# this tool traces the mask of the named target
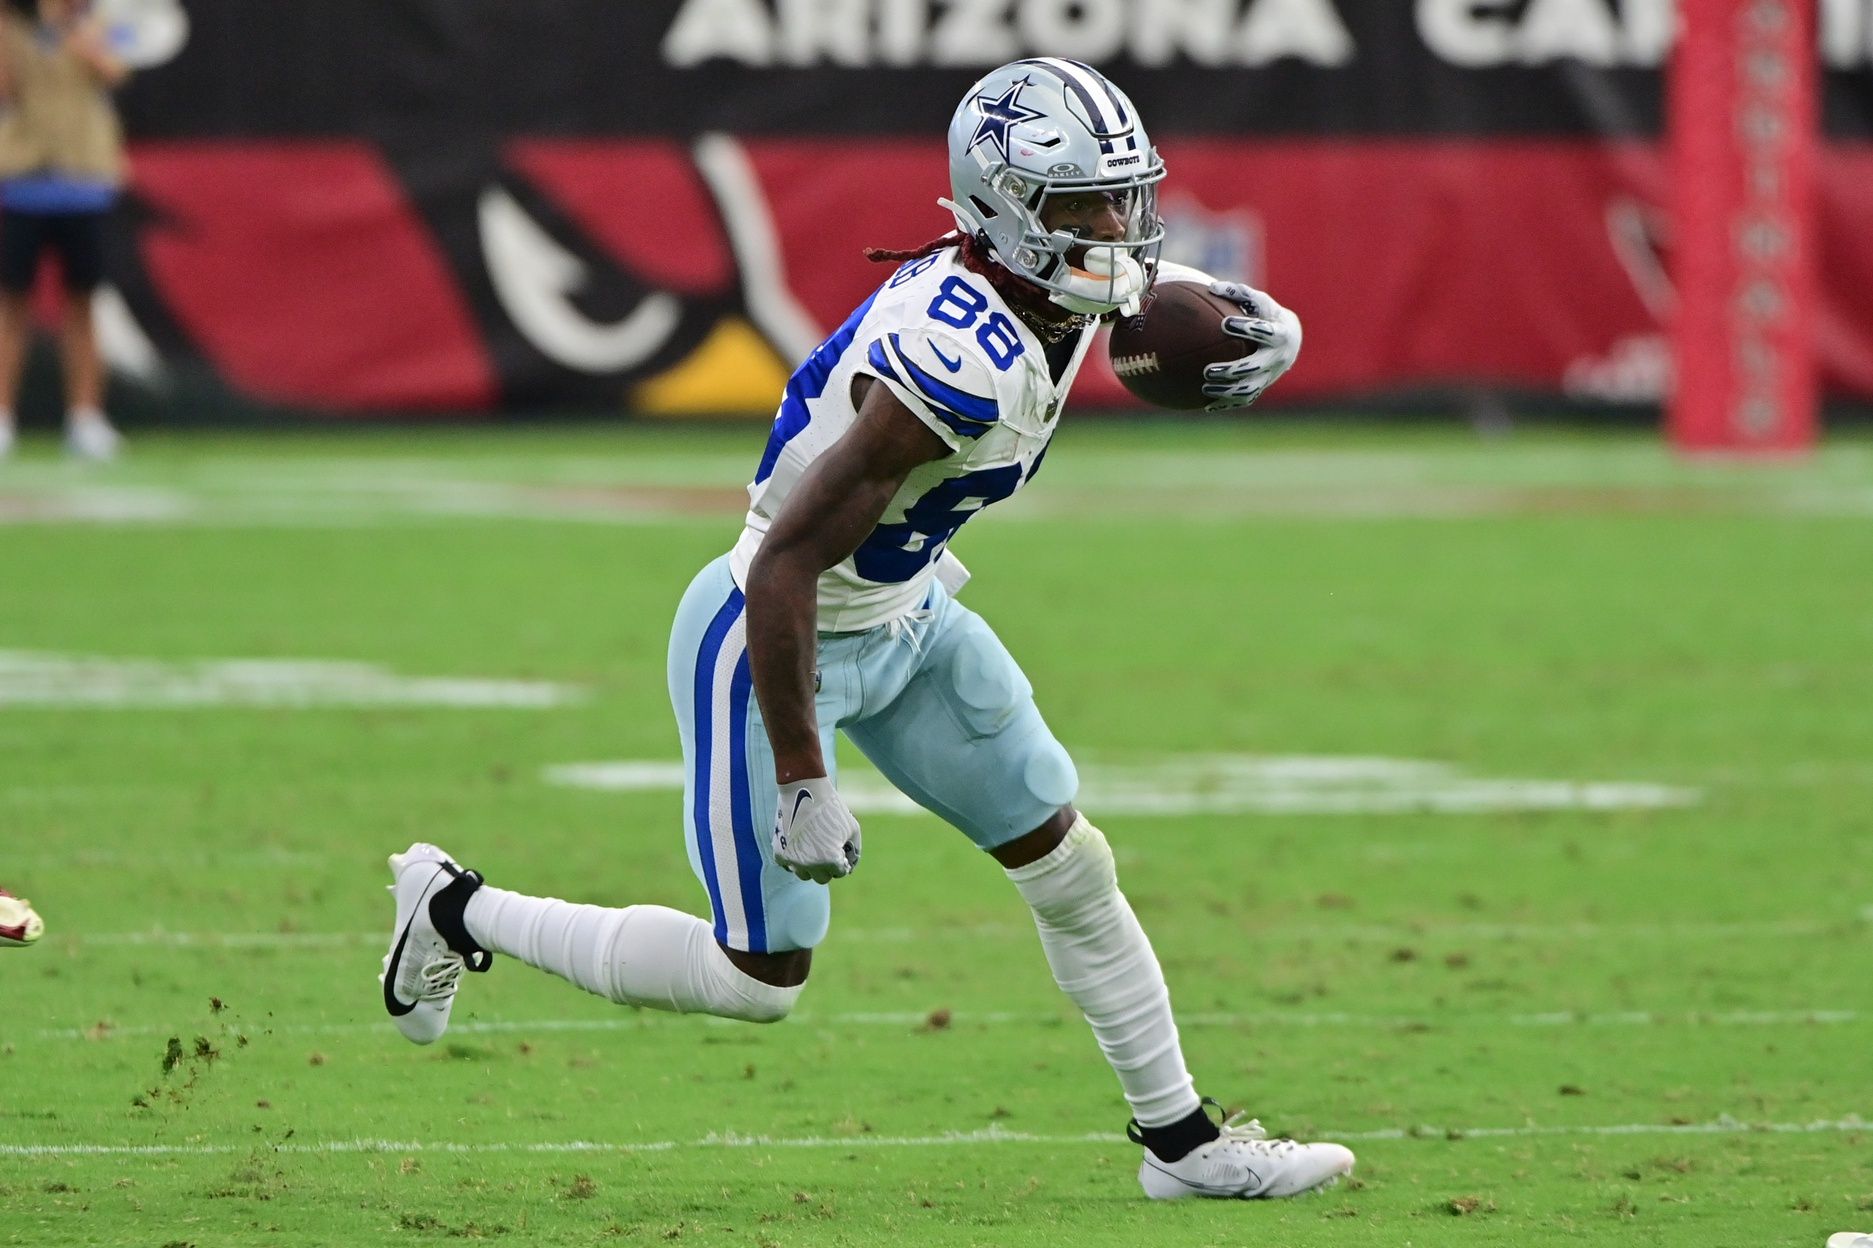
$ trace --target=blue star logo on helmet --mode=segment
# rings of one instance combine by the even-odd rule
[[[1019,102],[1019,96],[1024,87],[1031,85],[1031,78],[1024,77],[1009,86],[1001,96],[992,98],[985,94],[976,97],[975,102],[981,120],[969,144],[969,151],[986,141],[995,148],[1004,162],[1009,159],[1007,131],[1011,125],[1043,118],[1044,113],[1022,106]]]

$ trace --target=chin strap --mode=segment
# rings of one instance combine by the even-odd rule
[[[1068,267],[1067,291],[1048,291],[1049,301],[1079,316],[1103,316],[1116,310],[1127,316],[1137,315],[1147,284],[1145,270],[1130,254],[1108,247],[1095,247],[1088,250],[1085,269]],[[946,197],[939,197],[937,203],[952,213],[959,230],[972,237],[985,231],[985,224],[972,212]],[[1004,263],[993,247],[986,251],[998,263]]]
[[[1127,316],[1136,315],[1147,284],[1144,268],[1131,255],[1108,248],[1093,247],[1087,251],[1084,269],[1070,267],[1064,283],[1067,289],[1050,294],[1051,301],[1070,311],[1083,315],[1103,315],[1115,310]]]

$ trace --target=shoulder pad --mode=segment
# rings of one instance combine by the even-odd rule
[[[887,331],[870,344],[867,356],[868,369],[891,385],[894,392],[953,448],[981,436],[1001,418],[996,373],[982,357],[981,349],[974,341],[920,329]]]

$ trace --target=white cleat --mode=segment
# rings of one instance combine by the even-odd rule
[[[1873,1248],[1873,1233],[1841,1232],[1831,1235],[1827,1241],[1827,1248]]]
[[[1353,1171],[1355,1155],[1343,1145],[1328,1143],[1305,1144],[1286,1139],[1269,1139],[1258,1121],[1236,1114],[1220,1125],[1220,1137],[1195,1149],[1175,1162],[1163,1162],[1147,1149],[1138,1176],[1148,1198],[1159,1200],[1199,1197],[1234,1199],[1268,1199],[1289,1197],[1328,1187]]]
[[[101,462],[115,459],[122,447],[122,435],[102,415],[74,419],[68,423],[65,438],[65,446],[68,453],[77,458]]]
[[[463,970],[485,970],[491,955],[474,947],[457,950],[438,929],[434,901],[445,893],[452,918],[443,920],[457,931],[459,944],[473,945],[460,926],[460,912],[467,895],[482,883],[479,874],[464,870],[438,847],[420,842],[388,859],[395,883],[390,887],[397,904],[391,944],[380,977],[385,1007],[404,1036],[418,1045],[432,1043],[444,1034]]]

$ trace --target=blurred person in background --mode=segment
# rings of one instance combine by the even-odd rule
[[[10,454],[16,438],[15,408],[24,353],[32,328],[31,294],[44,253],[57,254],[65,296],[59,335],[66,393],[65,442],[70,453],[89,459],[110,459],[122,441],[103,411],[104,371],[94,317],[94,293],[102,280],[104,229],[125,173],[122,131],[109,94],[126,80],[130,70],[108,47],[104,27],[85,0],[7,0],[0,14],[0,457]]]

